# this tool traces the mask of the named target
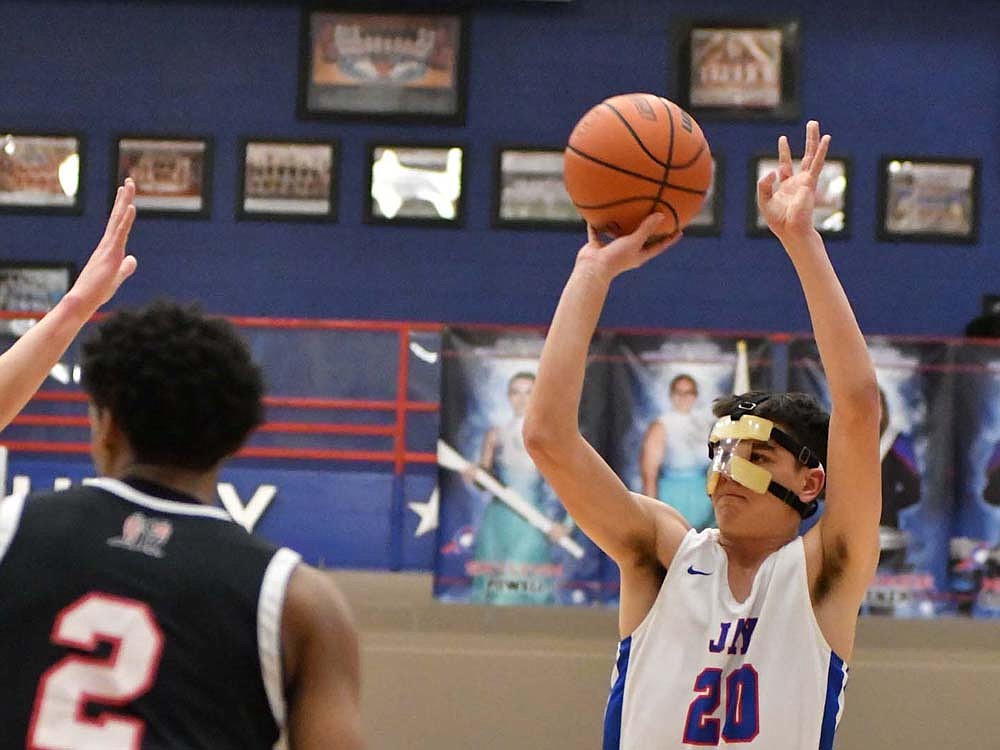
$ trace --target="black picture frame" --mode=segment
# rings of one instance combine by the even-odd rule
[[[441,6],[406,11],[383,3],[340,7],[312,3],[303,8],[300,34],[298,114],[301,119],[338,119],[463,125],[465,121],[468,78],[468,19],[466,11]],[[416,40],[397,51],[373,53],[366,49],[365,39],[378,39],[379,31],[385,33],[384,40],[415,36]],[[319,48],[336,57],[337,63],[319,61]]]
[[[492,213],[492,225],[497,228],[569,231],[585,231],[586,225],[565,189],[563,181],[563,146],[519,144],[503,144],[495,146]]]
[[[827,155],[818,183],[813,225],[824,238],[834,240],[850,238],[852,168],[851,159],[843,155]],[[749,161],[746,224],[746,234],[752,237],[767,237],[772,234],[758,212],[756,200],[758,180],[767,173],[778,168],[778,159],[774,153],[754,155]],[[801,159],[793,159],[793,164],[797,173]]]
[[[712,153],[713,167],[712,180],[701,209],[683,230],[685,236],[720,236],[722,231],[722,220],[725,173],[725,158],[720,154]]]
[[[0,130],[0,214],[15,214],[79,215],[83,212],[84,163],[85,138],[82,134],[75,132]]]
[[[799,20],[786,18],[775,20],[703,20],[683,19],[675,25],[674,37],[676,78],[673,84],[676,101],[697,119],[780,120],[797,120],[800,112],[801,53]],[[743,60],[730,54],[733,48],[746,50]],[[730,59],[710,59],[728,54]]]
[[[75,265],[70,262],[5,259],[0,261],[0,310],[7,312],[45,313],[52,309],[61,297],[72,287],[77,273]],[[35,318],[5,318],[0,318],[0,336],[21,336],[33,323]]]
[[[366,167],[366,191],[364,205],[364,222],[371,224],[452,227],[461,227],[464,223],[465,161],[467,149],[462,143],[390,141],[368,143]],[[457,183],[457,195],[450,198],[446,192],[438,205],[426,198],[416,198],[413,191],[432,182],[440,180],[444,189],[448,189],[448,182]],[[421,177],[400,170],[414,170],[427,173]],[[445,216],[449,210],[453,212],[452,217]],[[398,189],[405,191],[406,195],[400,195]],[[382,195],[376,198],[376,191]]]
[[[336,139],[281,138],[260,136],[242,138],[239,153],[239,190],[237,195],[236,220],[277,221],[335,222],[338,217],[338,186],[341,156],[340,142]],[[251,158],[270,162],[266,168],[261,165],[250,166]],[[248,179],[248,167],[251,173]]]
[[[897,242],[924,242],[976,244],[979,237],[979,216],[981,160],[977,158],[898,155],[882,155],[879,165],[879,188],[877,234],[879,240]]]
[[[206,136],[159,134],[119,134],[113,139],[109,199],[109,207],[113,205],[117,187],[130,175],[136,183],[135,205],[138,215],[147,218],[173,218],[206,219],[210,217],[213,173],[213,152],[212,139]],[[161,181],[162,187],[155,186]]]

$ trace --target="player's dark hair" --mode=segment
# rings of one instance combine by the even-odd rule
[[[717,418],[729,415],[740,401],[760,402],[753,414],[772,421],[799,442],[812,450],[824,466],[826,465],[830,415],[812,395],[801,393],[770,393],[757,391],[718,398],[713,403],[713,412]]]
[[[118,311],[100,324],[83,346],[83,386],[97,408],[108,409],[127,438],[139,462],[195,470],[207,470],[240,448],[251,431],[262,422],[263,378],[246,344],[227,321],[204,316],[198,309],[160,300],[139,311]]]

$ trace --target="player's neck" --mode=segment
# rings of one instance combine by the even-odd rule
[[[737,567],[743,569],[755,569],[770,555],[778,550],[795,537],[783,534],[747,537],[727,535],[724,531],[720,530],[719,543],[726,552],[730,567]]]
[[[114,473],[118,479],[133,478],[146,480],[190,496],[207,505],[213,505],[217,494],[217,470],[211,470],[207,472],[137,463],[133,463]]]

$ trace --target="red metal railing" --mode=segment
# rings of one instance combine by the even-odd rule
[[[258,429],[258,433],[313,435],[372,436],[392,438],[392,450],[370,450],[247,445],[238,455],[247,457],[391,463],[395,474],[401,474],[407,464],[436,464],[436,454],[406,450],[407,416],[412,412],[430,413],[439,410],[439,403],[407,399],[411,334],[415,331],[439,332],[441,325],[432,323],[249,317],[227,317],[238,328],[260,328],[282,330],[328,330],[395,333],[397,337],[396,399],[392,400],[267,395],[264,400],[265,406],[279,408],[363,412],[391,412],[395,418],[390,424],[358,424],[334,421],[268,421]],[[89,443],[81,441],[47,441],[5,440],[4,444],[13,451],[71,454],[89,453]],[[26,413],[14,418],[13,425],[82,428],[89,426],[88,417],[76,415],[45,415]],[[79,390],[51,391],[37,393],[32,402],[85,403],[87,396]],[[0,311],[0,319],[40,318],[41,314]]]

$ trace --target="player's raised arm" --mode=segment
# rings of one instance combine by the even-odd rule
[[[116,200],[103,237],[73,286],[57,305],[0,356],[0,430],[17,415],[38,389],[83,326],[100,306],[109,300],[123,281],[133,273],[136,267],[135,257],[124,254],[128,236],[135,218],[135,184],[128,178],[124,185],[118,188]]]
[[[830,142],[830,135],[821,136],[817,121],[807,123],[807,139],[800,172],[794,176],[789,145],[784,135],[779,141],[779,172],[763,177],[758,185],[758,202],[769,227],[781,241],[794,266],[805,295],[820,356],[827,377],[832,404],[829,432],[826,501],[823,518],[816,528],[823,550],[823,572],[831,591],[846,594],[845,609],[853,602],[852,621],[877,564],[881,490],[879,447],[879,395],[874,369],[862,334],[845,293],[830,262],[822,239],[812,224],[816,186]]]
[[[646,249],[642,245],[654,234],[662,221],[659,214],[647,217],[635,232],[602,246],[593,229],[589,229],[589,241],[579,252],[574,269],[564,289],[543,348],[532,398],[526,414],[524,435],[528,453],[581,529],[622,567],[633,565],[637,556],[649,556],[657,542],[654,514],[638,497],[633,495],[579,432],[578,416],[588,348],[612,281],[617,275],[639,266],[669,247],[675,238]]]

